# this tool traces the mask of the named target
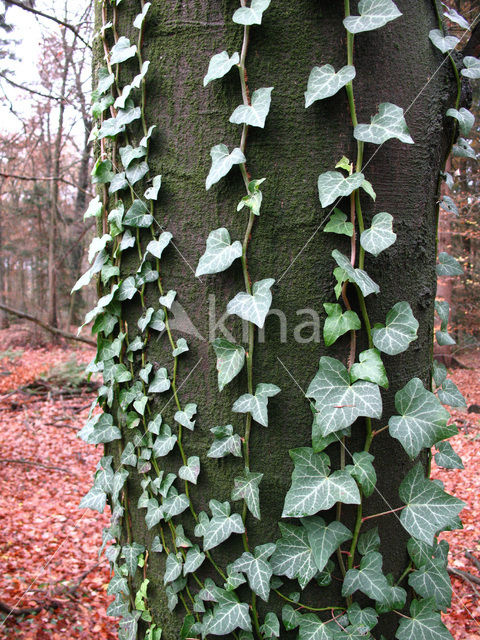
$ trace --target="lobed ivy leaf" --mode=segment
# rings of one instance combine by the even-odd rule
[[[480,59],[472,56],[465,56],[463,59],[464,69],[461,70],[461,74],[466,77],[472,79],[480,79]]]
[[[215,274],[224,271],[229,268],[234,261],[242,256],[242,244],[238,241],[231,243],[230,234],[226,228],[222,227],[210,232],[206,244],[206,249],[199,261],[195,274],[196,278],[208,274]]]
[[[184,480],[192,483],[197,485],[197,479],[200,472],[200,461],[198,456],[192,456],[187,459],[187,465],[181,466],[178,473],[179,477]]]
[[[436,267],[436,271],[438,276],[452,276],[463,275],[463,269],[456,259],[451,256],[445,252],[441,252],[438,257],[439,259],[438,263]]]
[[[354,230],[354,226],[351,222],[347,221],[347,216],[343,212],[336,208],[335,207],[334,211],[324,229],[324,233],[335,233],[345,235],[352,238]]]
[[[164,578],[164,585],[175,580],[182,574],[183,564],[183,555],[179,552],[177,553],[171,553],[167,555],[165,571]]]
[[[147,512],[145,516],[145,522],[147,526],[147,529],[150,529],[160,522],[163,518],[163,509],[162,507],[155,498],[150,498],[147,503]]]
[[[91,173],[92,179],[92,184],[106,184],[110,182],[113,178],[115,174],[112,170],[112,164],[110,160],[102,160],[99,158],[95,164],[93,169]]]
[[[330,346],[341,336],[347,332],[353,330],[359,330],[361,327],[361,322],[356,312],[349,310],[343,313],[340,305],[335,303],[322,303],[327,314],[327,317],[325,321],[323,332],[324,341],[326,346]]]
[[[140,29],[142,28],[146,15],[150,8],[152,3],[151,2],[147,2],[142,8],[142,9],[141,13],[137,14],[137,15],[134,20],[133,25],[135,28]]]
[[[127,544],[122,547],[122,556],[124,557],[128,572],[130,576],[134,575],[138,566],[138,559],[141,554],[145,552],[145,547],[137,542],[132,542],[131,544]]]
[[[359,16],[348,16],[343,21],[345,28],[351,33],[355,34],[380,28],[389,22],[403,15],[392,0],[360,0],[358,6]]]
[[[200,551],[200,550],[197,544],[190,549],[188,551],[185,558],[183,569],[183,575],[185,576],[189,573],[194,573],[203,563],[206,557],[204,553]]]
[[[402,108],[391,103],[386,102],[379,105],[379,111],[376,115],[371,117],[371,124],[358,124],[354,130],[354,137],[358,140],[365,142],[375,143],[380,145],[392,138],[396,138],[402,142],[409,144],[413,144],[414,142],[409,133],[407,125],[404,116],[404,112]]]
[[[188,498],[185,494],[181,494],[177,495],[173,494],[164,501],[162,506],[165,520],[167,521],[176,516],[179,515],[189,507],[190,503]]]
[[[127,169],[133,161],[141,158],[146,155],[146,149],[140,146],[135,148],[130,145],[128,145],[119,148],[119,151],[123,166]]]
[[[282,517],[300,517],[313,515],[320,511],[330,509],[337,501],[346,504],[359,504],[361,500],[357,485],[348,472],[340,470],[330,474],[330,459],[325,453],[315,453],[312,448],[302,447],[289,451],[294,464],[294,470],[292,474],[292,484],[286,496],[283,510]]]
[[[383,561],[380,553],[376,551],[370,551],[362,557],[359,569],[351,569],[347,571],[342,588],[342,596],[351,596],[355,591],[359,590],[370,598],[375,600],[381,604],[386,601],[389,596],[389,591],[392,589],[382,571],[382,565]],[[406,595],[402,588],[403,594],[402,599],[405,600]]]
[[[168,309],[171,309],[174,300],[176,296],[176,291],[174,290],[169,290],[166,295],[161,296],[159,299],[160,304],[164,306]]]
[[[140,200],[137,199],[133,201],[131,206],[127,211],[122,222],[125,226],[129,226],[141,228],[149,228],[153,222],[153,217],[150,213],[146,205]]]
[[[276,543],[276,549],[272,556],[270,561],[273,571],[277,575],[284,575],[291,579],[298,579],[300,585],[302,590],[318,572],[318,568],[314,560],[312,546],[308,538],[308,533],[304,526],[298,526],[289,524],[279,523],[281,536]]]
[[[189,350],[188,344],[184,338],[179,338],[176,344],[177,344],[176,348],[172,351],[172,356],[175,358]]]
[[[350,623],[354,625],[362,626],[369,630],[373,629],[376,625],[378,621],[378,615],[374,609],[368,607],[364,609],[361,609],[359,604],[355,602],[348,608],[347,613],[348,618]]]
[[[355,173],[346,177],[341,172],[335,171],[329,171],[320,175],[318,179],[318,188],[319,196],[322,208],[326,208],[333,203],[339,198],[343,196],[347,196],[360,187],[364,181],[364,175],[361,173]]]
[[[245,292],[238,293],[227,305],[227,314],[235,314],[241,318],[256,325],[260,328],[263,328],[266,318],[272,302],[272,294],[270,290],[276,280],[270,278],[254,282],[251,295]]]
[[[254,420],[263,426],[268,427],[268,399],[280,393],[280,388],[273,384],[261,383],[256,386],[255,395],[249,394],[244,394],[237,399],[232,407],[232,412],[245,413],[249,412]]]
[[[263,473],[252,472],[247,469],[245,469],[242,476],[234,478],[234,486],[231,495],[231,499],[235,501],[243,499],[252,515],[260,521],[260,510],[259,487],[261,481],[263,477]]]
[[[301,522],[307,533],[308,541],[312,550],[313,560],[319,572],[324,570],[330,557],[343,543],[352,538],[352,532],[340,522],[334,521],[327,525],[321,517],[317,516],[313,516],[308,518],[302,518]]]
[[[240,345],[234,344],[223,338],[216,338],[212,344],[217,358],[218,384],[220,392],[232,380],[234,379],[243,368],[245,360],[245,349]]]
[[[372,293],[378,293],[380,290],[379,286],[372,280],[364,270],[358,268],[354,268],[346,256],[336,249],[332,251],[332,256],[335,260],[340,268],[344,271],[346,279],[355,284],[359,287],[364,297],[368,296]]]
[[[356,74],[355,66],[349,65],[342,67],[336,74],[334,67],[329,64],[320,67],[316,66],[312,70],[308,79],[307,90],[305,93],[305,108],[307,108],[316,101],[322,99],[335,95],[338,91],[354,79]]]
[[[144,197],[148,200],[157,200],[158,194],[161,187],[162,177],[161,175],[157,175],[152,178],[152,186],[148,187],[144,193]]]
[[[238,64],[240,60],[238,52],[235,52],[230,58],[226,50],[213,56],[210,60],[208,70],[203,80],[203,85],[204,87],[211,81],[222,77],[228,73],[232,67]]]
[[[135,294],[138,290],[135,283],[135,279],[133,276],[129,276],[121,282],[118,290],[117,299],[120,301],[128,300],[132,299]]]
[[[434,610],[434,602],[431,598],[424,600],[413,600],[410,606],[410,618],[406,617],[400,618],[400,623],[395,635],[396,640],[452,640],[452,636],[442,622],[440,614]]]
[[[241,516],[236,513],[230,516],[230,506],[228,502],[221,503],[216,500],[210,500],[209,505],[213,516],[209,522],[203,534],[204,540],[203,550],[207,551],[217,546],[226,540],[234,533],[244,534],[245,528]]]
[[[149,393],[161,393],[166,391],[170,388],[171,384],[166,368],[162,367],[156,371],[154,378],[150,384],[148,390]]]
[[[366,497],[369,497],[374,491],[377,479],[376,472],[373,464],[374,457],[369,453],[365,451],[353,453],[353,465],[347,465],[344,469],[348,472],[356,479]]]
[[[264,11],[269,7],[271,0],[252,0],[250,7],[241,7],[235,11],[232,18],[233,22],[247,26],[255,24],[261,24]]]
[[[265,639],[269,640],[272,638],[280,638],[280,623],[276,614],[272,612],[268,612],[265,617],[264,622],[260,627],[260,631]]]
[[[97,511],[100,513],[103,513],[106,503],[107,496],[104,490],[100,487],[93,485],[86,495],[84,495],[79,504],[79,508],[86,508]]]
[[[393,217],[388,213],[384,212],[380,212],[373,217],[370,228],[362,232],[360,239],[361,246],[368,252],[376,257],[383,251],[392,245],[395,241],[397,236],[392,230]]]
[[[373,527],[359,536],[358,545],[358,550],[361,555],[365,555],[371,551],[378,551],[381,543],[380,538],[378,532],[378,527]]]
[[[332,640],[337,637],[335,636],[336,630],[341,630],[336,621],[322,622],[316,614],[310,613],[302,615],[297,613],[297,619],[299,626],[298,640]]]
[[[387,314],[385,327],[380,324],[376,324],[372,332],[373,343],[380,351],[392,356],[403,352],[408,349],[410,343],[417,339],[417,332],[419,324],[413,315],[411,308],[408,302],[403,301],[395,304]]]
[[[453,108],[447,109],[446,115],[455,118],[458,122],[460,131],[462,135],[467,136],[472,128],[474,124],[475,120],[475,116],[466,108],[463,107],[458,110]]]
[[[265,125],[265,121],[270,109],[271,99],[271,94],[273,87],[261,88],[253,92],[250,105],[239,105],[234,111],[230,117],[229,122],[236,124],[243,124],[263,128]]]
[[[429,32],[429,38],[436,48],[438,48],[442,53],[446,53],[453,50],[457,45],[460,41],[457,37],[448,35],[444,36],[442,32],[438,29],[434,29]]]
[[[249,181],[248,186],[248,191],[249,195],[243,197],[237,206],[237,211],[242,210],[245,206],[249,208],[253,214],[259,216],[262,202],[263,198],[263,195],[259,188],[261,184],[266,180],[263,178]]]
[[[133,185],[143,178],[149,171],[149,167],[147,163],[143,161],[144,162],[133,163],[126,169],[125,174],[128,181],[131,185]]]
[[[215,435],[215,439],[207,453],[207,457],[214,458],[220,458],[225,456],[231,454],[237,457],[242,457],[241,449],[242,445],[240,437],[238,434],[233,434],[233,425],[227,425],[224,427],[215,427],[210,429]]]
[[[364,380],[376,384],[388,390],[389,384],[385,369],[379,352],[377,349],[373,348],[362,352],[359,355],[359,363],[354,363],[350,370],[350,378],[352,382],[359,380]]]
[[[435,455],[435,461],[438,466],[443,468],[450,469],[464,469],[463,463],[460,457],[454,450],[452,446],[449,442],[440,442],[435,445],[438,452]]]
[[[452,587],[450,577],[446,568],[445,563],[441,557],[435,558],[428,558],[422,566],[409,575],[408,582],[418,595],[424,598],[433,598],[436,609],[441,609],[445,611],[451,605]]]
[[[206,180],[206,189],[208,190],[212,185],[216,183],[229,172],[233,165],[245,163],[246,159],[242,151],[238,148],[233,149],[232,153],[229,153],[227,146],[223,144],[220,144],[213,147],[210,152],[212,161],[212,165]]]
[[[459,157],[463,157],[467,158],[476,159],[476,152],[468,142],[463,138],[458,138],[456,144],[453,146],[452,151],[453,156]]]
[[[275,550],[276,544],[268,543],[256,547],[253,555],[249,552],[244,552],[231,566],[232,569],[246,575],[248,580],[249,585],[253,592],[266,602],[268,602],[270,591],[270,582],[273,572],[272,567],[268,560]]]
[[[112,47],[111,52],[110,62],[112,65],[121,63],[132,57],[136,55],[137,51],[137,45],[131,45],[129,38],[124,36],[120,36],[116,44]]]
[[[106,413],[102,413],[95,416],[87,422],[85,426],[78,432],[78,437],[88,443],[94,445],[108,443],[121,438],[121,433],[119,428],[113,424],[113,415]]]
[[[197,411],[197,405],[194,403],[188,403],[185,407],[183,411],[177,411],[174,416],[175,421],[192,431],[194,430],[195,420],[191,420]]]
[[[239,602],[237,596],[232,592],[228,592],[220,588],[216,587],[215,592],[218,603],[215,607],[209,617],[205,616],[204,619],[203,631],[204,637],[207,635],[226,636],[236,629],[240,628],[246,631],[251,631],[251,624],[248,604]]]
[[[468,29],[470,28],[469,22],[454,9],[449,7],[445,4],[443,4],[444,9],[443,14],[446,17],[451,21],[459,25],[461,28]]]

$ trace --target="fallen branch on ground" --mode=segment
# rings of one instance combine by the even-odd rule
[[[49,470],[54,470],[62,472],[71,475],[78,475],[73,472],[67,469],[51,465],[46,465],[42,463],[37,461],[33,461],[22,459],[0,459],[0,463],[6,463],[21,464],[43,468]]]
[[[474,584],[480,584],[480,578],[477,577],[465,571],[448,567],[447,570],[449,574],[457,578],[469,583],[472,589],[476,595],[480,597],[480,593]]]
[[[480,562],[471,552],[467,551],[466,550],[464,556],[468,559],[480,570]]]

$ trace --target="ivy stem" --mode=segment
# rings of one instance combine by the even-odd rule
[[[346,570],[344,560],[342,554],[342,550],[340,545],[336,552],[338,563],[343,576],[344,578],[346,574]],[[343,470],[345,469],[345,437],[342,437],[341,443],[340,454],[340,469]],[[336,519],[339,523],[341,521],[342,507],[342,503],[338,500],[336,508]],[[355,333],[354,331],[351,333]]]
[[[377,430],[373,431],[372,435],[372,439],[378,435],[382,432],[388,429],[389,427],[389,425],[387,425]]]
[[[362,519],[362,523],[366,521],[367,520],[380,517],[394,513],[402,510],[406,508],[406,504],[402,506],[394,509],[364,517]]]
[[[308,605],[297,602],[282,594],[279,590],[275,589],[274,590],[275,593],[284,600],[299,607],[300,608],[315,612],[329,611],[340,610],[344,611],[346,607],[340,606],[332,606],[317,608],[312,607]]]
[[[395,585],[396,586],[400,584],[408,574],[409,573],[412,571],[413,567],[411,560],[410,562],[405,569],[401,575],[396,582]]]

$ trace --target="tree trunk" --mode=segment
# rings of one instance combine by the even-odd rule
[[[347,360],[348,334],[328,350],[309,328],[298,327],[323,311],[322,302],[335,302],[332,249],[349,252],[349,240],[318,229],[331,209],[321,210],[317,189],[318,175],[333,168],[344,154],[354,160],[356,150],[345,91],[305,109],[303,95],[312,66],[330,63],[337,69],[346,64],[346,33],[342,24],[344,3],[327,0],[276,0],[264,14],[262,25],[252,27],[247,63],[249,90],[273,86],[272,106],[264,129],[250,128],[246,151],[248,171],[253,178],[264,178],[262,214],[254,223],[247,264],[253,281],[275,277],[272,308],[286,314],[286,340],[282,340],[278,316],[267,318],[264,342],[256,341],[253,371],[254,385],[264,381],[278,385],[282,393],[269,400],[269,428],[252,423],[250,469],[264,474],[260,488],[262,520],[246,517],[250,548],[276,540],[285,495],[291,483],[290,449],[311,445],[312,411],[303,394],[314,375],[322,354]],[[152,5],[147,21],[143,59],[152,61],[147,83],[147,123],[155,125],[149,162],[152,176],[160,172],[164,178],[155,214],[160,226],[173,233],[176,251],[171,245],[162,257],[162,279],[165,290],[176,289],[178,301],[196,330],[196,335],[183,333],[177,306],[174,338],[186,337],[190,351],[179,360],[178,383],[181,404],[196,402],[199,410],[194,432],[183,435],[186,454],[200,456],[201,470],[197,487],[191,486],[191,496],[197,512],[208,509],[209,499],[230,500],[234,478],[242,472],[243,460],[230,457],[218,461],[207,457],[213,426],[232,424],[237,433],[243,433],[243,415],[230,412],[233,402],[247,390],[244,371],[219,394],[217,386],[216,360],[210,342],[221,334],[210,331],[214,311],[218,320],[235,294],[244,289],[240,260],[226,272],[196,280],[193,274],[210,231],[225,225],[234,241],[243,237],[246,218],[235,209],[243,194],[242,175],[236,167],[217,185],[206,191],[204,182],[210,166],[209,148],[224,142],[231,149],[239,144],[240,129],[227,120],[241,99],[237,70],[203,88],[202,81],[213,53],[240,51],[243,30],[230,19],[239,2],[232,0],[167,0]],[[430,0],[397,0],[402,17],[381,28],[355,37],[355,97],[359,122],[368,123],[382,101],[403,106],[414,146],[391,140],[380,147],[366,144],[364,172],[376,191],[376,201],[362,197],[366,227],[374,214],[385,210],[393,215],[397,242],[376,259],[367,258],[365,268],[381,289],[381,296],[366,298],[371,322],[383,322],[392,305],[406,299],[420,325],[417,340],[400,356],[384,358],[390,383],[388,392],[382,392],[384,413],[376,428],[385,426],[394,409],[394,394],[415,376],[430,385],[434,306],[438,180],[448,147],[444,116],[455,90],[452,70],[428,39],[428,32],[438,26],[434,5]],[[412,464],[396,440],[386,437],[373,441],[379,489],[366,502],[365,515],[386,511],[384,499],[394,508],[399,507],[398,486]],[[163,584],[165,554],[148,555],[149,605],[167,640],[178,639],[184,612],[180,603],[172,615],[168,612]],[[394,515],[378,519],[385,571],[398,578],[408,562],[405,546],[407,535]],[[135,510],[141,491],[138,477],[131,472],[127,485],[133,540],[148,546],[157,530],[147,531],[143,510]],[[242,554],[241,536],[233,536],[213,551],[216,562],[223,567]],[[318,607],[341,601],[336,579],[328,589],[308,588],[306,600]],[[118,33],[131,33],[130,25],[138,10],[138,2],[127,0],[118,7]],[[169,350],[163,340],[149,340],[145,360],[169,367]],[[384,616],[374,635],[393,638],[398,619],[393,614]],[[141,307],[135,302],[123,306],[132,341]],[[351,452],[363,448],[364,426],[358,421],[347,444]],[[260,617],[270,610],[280,612],[284,602],[273,592],[267,606],[259,602]],[[235,315],[224,322],[238,343],[242,341],[242,327]],[[136,272],[138,261],[133,251],[122,263],[123,276]],[[187,510],[178,520],[193,540],[193,519]],[[152,286],[146,290],[146,306],[158,307],[158,295]],[[171,401],[161,414],[171,426],[176,409]],[[339,447],[328,449],[334,469],[339,467]],[[352,527],[356,510],[344,506],[345,522]],[[178,471],[180,460],[172,455],[168,470]],[[288,582],[285,593],[299,590],[296,582]],[[240,502],[232,502],[232,511],[241,512]],[[349,214],[346,198],[338,206]],[[162,399],[154,409],[160,410],[167,401]],[[200,569],[201,578],[214,573]],[[283,630],[281,638],[294,637]],[[368,346],[359,343],[357,353]],[[334,512],[321,515],[334,519]]]

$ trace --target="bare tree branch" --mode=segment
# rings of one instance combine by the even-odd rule
[[[53,100],[57,101],[61,101],[63,99],[59,96],[56,96],[44,93],[41,92],[21,84],[15,82],[8,77],[5,73],[1,73],[0,78],[1,78],[11,85],[15,87],[28,92],[32,94],[37,95],[44,98]]]

